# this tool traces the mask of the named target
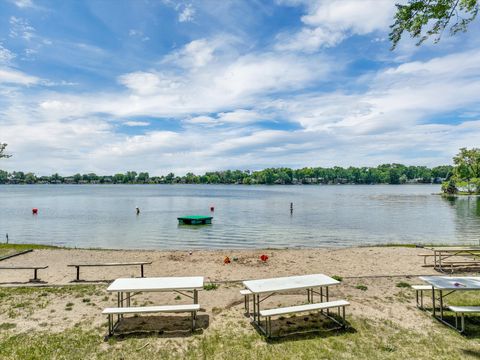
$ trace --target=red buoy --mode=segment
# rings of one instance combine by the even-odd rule
[[[32,214],[36,215],[37,213],[38,215],[38,208],[33,208],[32,210]]]

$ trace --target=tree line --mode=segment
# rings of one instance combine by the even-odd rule
[[[451,173],[451,176],[443,182],[442,187],[443,192],[450,195],[457,194],[480,194],[480,148],[475,148],[469,149],[465,148],[461,148],[458,154],[453,158],[454,166]]]
[[[202,175],[196,175],[190,172],[183,176],[179,176],[172,173],[160,176],[152,176],[147,172],[141,172],[129,171],[112,175],[98,175],[94,173],[80,174],[80,173],[68,176],[62,176],[56,173],[49,176],[38,176],[31,172],[25,173],[21,171],[8,172],[0,170],[0,184],[179,184],[302,184],[394,184],[417,183],[439,183],[449,179],[452,173],[453,167],[447,165],[430,168],[423,166],[407,166],[400,164],[384,164],[376,167],[351,167],[345,168],[336,166],[328,168],[320,167],[306,167],[299,169],[293,169],[285,167],[264,169],[256,171],[244,170],[231,170],[207,172]]]

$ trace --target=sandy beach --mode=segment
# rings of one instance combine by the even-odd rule
[[[50,250],[38,250],[3,261],[3,265],[49,265],[48,269],[40,271],[41,285],[72,285],[76,275],[75,268],[67,267],[68,264],[137,261],[152,261],[151,265],[145,265],[145,276],[205,276],[205,282],[219,284],[219,288],[213,291],[201,291],[200,302],[203,312],[210,317],[210,326],[214,324],[218,313],[232,309],[229,316],[243,319],[243,299],[239,294],[242,280],[317,273],[340,276],[344,281],[332,290],[332,297],[347,298],[352,304],[347,312],[381,319],[387,317],[405,326],[417,327],[422,325],[421,317],[414,307],[414,296],[407,296],[400,312],[396,301],[391,300],[402,290],[395,285],[402,281],[418,283],[417,275],[436,274],[432,268],[424,267],[422,258],[416,255],[426,251],[418,248],[394,247],[361,247],[338,249],[200,251],[189,252],[181,251],[145,251],[54,249]],[[105,290],[109,282],[120,277],[140,277],[140,270],[138,266],[121,267],[81,268],[81,284],[99,283],[100,294],[95,299],[95,311],[92,311],[91,304],[79,302],[74,307],[76,311],[67,313],[69,320],[77,321],[86,319],[100,326],[105,320],[101,313],[102,308],[114,305],[114,297],[109,295]],[[18,330],[36,329],[48,318],[52,329],[60,330],[71,325],[71,321],[62,320],[66,313],[58,314],[59,318],[52,322],[51,308],[63,308],[65,300],[60,297],[51,301],[49,306],[31,317],[27,317],[17,326]],[[32,271],[0,271],[0,283],[4,286],[33,286],[28,281]],[[141,294],[139,302],[181,302],[174,293],[160,294]],[[271,298],[270,304],[303,302],[304,293]],[[258,258],[264,253],[270,258],[264,263]],[[357,285],[365,285],[369,290],[356,289]],[[225,255],[232,260],[230,264],[224,264]],[[265,307],[270,306],[267,300]]]

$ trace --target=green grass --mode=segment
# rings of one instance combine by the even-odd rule
[[[14,254],[20,252],[31,249],[53,249],[58,248],[58,247],[46,245],[32,244],[16,244],[8,243],[10,244],[1,243],[0,246],[0,257],[1,257]]]
[[[343,277],[338,275],[333,275],[332,278],[340,282],[343,281]]]
[[[214,283],[210,283],[208,284],[204,284],[204,290],[208,291],[212,290],[216,290],[219,286],[219,285]]]
[[[364,291],[368,290],[368,287],[366,285],[360,284],[358,285],[356,285],[355,288],[360,290]]]
[[[396,285],[396,287],[401,288],[409,288],[412,286],[408,283],[403,281],[399,282]]]
[[[350,319],[352,327],[349,331],[320,332],[309,335],[288,337],[283,339],[267,341],[254,331],[238,332],[234,328],[210,331],[185,338],[158,339],[156,335],[136,336],[129,336],[121,338],[112,338],[107,342],[103,341],[104,328],[86,330],[79,326],[59,333],[43,331],[14,334],[3,332],[0,336],[0,358],[29,360],[46,359],[139,359],[143,360],[156,359],[264,359],[268,360],[297,359],[457,359],[475,359],[480,353],[480,345],[478,341],[466,338],[449,329],[432,322],[432,327],[421,332],[404,329],[387,321],[377,322],[361,318]]]

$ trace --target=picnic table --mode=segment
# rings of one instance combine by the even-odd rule
[[[464,266],[480,266],[480,260],[477,260],[477,257],[480,257],[480,246],[471,246],[469,247],[428,247],[427,249],[433,251],[434,263],[434,269],[438,270],[443,272],[448,266],[453,272],[453,267]],[[473,260],[467,261],[463,259],[457,259],[460,257],[466,257],[466,256],[470,257],[471,256]],[[444,261],[448,259],[453,259],[450,261]]]
[[[192,312],[192,330],[195,325],[195,313],[199,310],[198,299],[198,291],[203,289],[204,281],[203,277],[196,276],[194,277],[163,277],[141,278],[120,278],[115,280],[107,289],[107,291],[117,293],[117,308],[109,308],[104,310],[104,314],[109,315],[109,334],[112,334],[115,328],[124,314],[130,313],[167,312]],[[193,300],[193,305],[165,305],[145,307],[131,307],[131,299],[133,296],[143,292],[165,292],[168,291],[175,292]],[[117,315],[117,323],[113,325],[112,320],[113,314]]]
[[[329,301],[329,286],[338,285],[340,282],[324,274],[312,274],[308,275],[294,276],[243,281],[245,288],[248,289],[253,297],[253,307],[252,320],[264,334],[268,335],[268,332],[262,326],[260,322],[260,311],[261,302],[274,295],[281,292],[300,290],[306,290],[307,294],[307,302],[311,305],[314,301],[314,294],[319,295],[320,303]],[[314,291],[316,287],[320,291]],[[263,299],[260,295],[264,295]]]
[[[421,276],[419,278],[432,286],[432,315],[437,319],[448,326],[458,328],[457,324],[453,325],[444,320],[444,298],[456,291],[480,291],[480,277],[460,277],[438,276]],[[450,309],[456,313],[458,312],[462,313],[467,312],[480,312],[480,307],[457,307],[451,306]],[[438,313],[436,304],[438,299],[439,305],[439,310]],[[462,315],[462,331],[464,330],[463,319]],[[436,290],[438,293],[438,298],[434,295]]]

